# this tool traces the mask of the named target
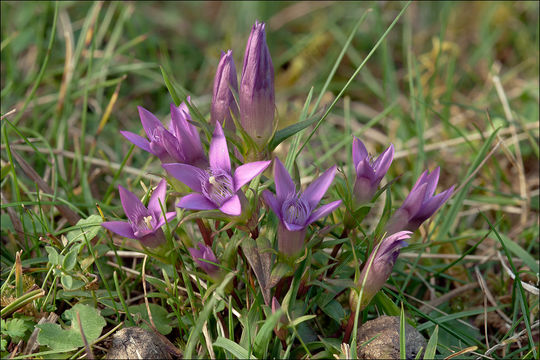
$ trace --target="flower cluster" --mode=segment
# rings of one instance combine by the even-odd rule
[[[277,223],[277,229],[263,229],[265,235],[276,234],[279,260],[288,264],[306,251],[306,240],[314,223],[319,227],[331,213],[334,226],[342,226],[344,237],[357,227],[345,221],[339,224],[339,218],[345,218],[351,214],[332,213],[341,206],[342,200],[322,200],[334,181],[337,169],[336,164],[325,171],[302,191],[298,189],[286,168],[278,158],[270,161],[268,144],[276,128],[275,115],[274,72],[270,52],[266,43],[265,24],[257,21],[253,27],[246,47],[239,87],[232,51],[222,52],[215,76],[209,122],[214,130],[206,153],[196,125],[189,110],[193,105],[189,96],[184,104],[170,106],[171,119],[167,127],[147,109],[139,107],[139,116],[147,138],[122,130],[122,135],[133,144],[157,157],[168,174],[189,188],[190,192],[176,188],[182,194],[175,206],[187,210],[210,212],[194,214],[206,244],[189,239],[186,246],[195,265],[217,282],[223,262],[231,260],[218,257],[220,247],[212,245],[215,234],[208,224],[207,216],[219,214],[219,221],[224,219],[229,223],[224,228],[231,238],[233,225],[240,231],[247,229],[252,240],[258,238],[260,220],[264,224]],[[437,168],[432,172],[425,171],[417,181],[401,206],[392,215],[385,228],[386,233],[380,242],[375,242],[373,251],[367,255],[356,284],[358,292],[351,292],[351,306],[355,306],[361,293],[361,310],[365,307],[388,279],[401,249],[413,232],[445,203],[454,191],[454,186],[434,196],[441,170]],[[161,227],[177,218],[176,212],[166,212],[166,180],[161,180],[150,196],[147,208],[136,195],[119,185],[120,198],[128,221],[108,221],[102,226],[121,236],[139,240],[144,248],[155,248],[176,241],[174,227],[169,239]],[[370,155],[362,142],[355,136],[352,140],[352,156],[355,173],[354,186],[343,196],[352,201],[353,211],[375,201],[378,190],[393,161],[394,149],[392,144],[376,158]],[[244,163],[242,155],[231,158],[227,137],[235,137],[236,132],[248,135],[255,147],[253,151],[264,154],[256,161]],[[277,217],[261,216],[261,199]],[[273,181],[264,173],[273,161]],[[262,275],[254,269],[258,280],[269,278],[270,274]],[[274,313],[279,308],[278,300],[274,297],[272,304]],[[257,261],[271,259],[260,253]],[[244,187],[251,183],[249,195]],[[259,176],[262,182],[251,182]],[[214,228],[219,231],[217,221]],[[280,329],[279,336],[284,336]]]

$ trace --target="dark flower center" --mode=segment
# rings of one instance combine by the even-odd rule
[[[284,201],[282,208],[283,220],[288,223],[303,226],[306,222],[311,212],[308,205],[302,200],[295,196],[291,197]]]
[[[208,169],[206,172],[208,177],[202,180],[202,194],[218,206],[220,206],[229,199],[235,194],[233,186],[233,180],[231,175],[220,169]]]

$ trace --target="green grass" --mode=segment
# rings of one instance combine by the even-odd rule
[[[134,311],[149,302],[156,327],[187,357],[216,358],[328,358],[347,355],[341,344],[350,315],[349,289],[377,234],[381,235],[385,219],[402,203],[418,176],[426,169],[442,168],[437,192],[456,184],[457,189],[450,201],[416,231],[395,266],[390,280],[368,307],[353,317],[358,326],[383,314],[398,316],[420,330],[428,342],[426,358],[443,358],[461,351],[460,358],[538,358],[539,260],[539,177],[538,4],[534,2],[376,2],[358,3],[220,2],[133,2],[1,2],[1,237],[2,357],[26,358],[23,352],[38,321],[52,313],[60,316],[80,303],[99,310],[106,323],[98,337],[88,339],[94,355],[100,359],[106,352],[106,340],[120,328],[133,324],[149,328],[148,315]],[[129,243],[99,227],[102,220],[125,219],[117,191],[119,184],[142,196],[165,174],[158,160],[126,141],[118,132],[125,129],[142,135],[137,106],[143,106],[165,122],[170,105],[191,96],[193,119],[200,124],[203,146],[207,147],[212,131],[208,123],[213,80],[221,51],[231,48],[239,74],[246,42],[255,18],[267,22],[267,39],[275,68],[276,104],[280,130],[299,123],[276,136],[273,155],[280,158],[298,181],[305,185],[335,163],[340,170],[324,201],[346,197],[347,186],[352,186],[351,134],[360,138],[374,155],[393,143],[397,153],[384,182],[394,180],[359,226],[341,238],[346,206],[310,227],[306,256],[291,266],[290,283],[273,285],[269,294],[278,296],[288,323],[283,341],[272,331],[279,319],[265,303],[259,284],[262,275],[252,271],[244,251],[248,234],[238,227],[226,228],[227,222],[206,218],[201,223],[211,229],[225,278],[216,284],[196,267],[186,248],[203,239],[192,212],[178,210],[178,217],[165,230],[174,248],[173,254],[158,254],[176,260],[166,266],[157,255],[145,260],[146,290],[142,285],[143,258]],[[276,237],[277,217],[260,208],[258,247]],[[50,358],[88,356],[85,346],[66,351],[41,342],[33,351]],[[337,265],[329,277],[330,251],[341,242]],[[273,186],[269,171],[262,176],[259,189]],[[72,322],[64,316],[55,322],[68,332]],[[178,196],[171,191],[166,208],[172,209]],[[275,266],[275,273],[288,271]]]

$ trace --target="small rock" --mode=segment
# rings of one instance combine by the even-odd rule
[[[367,360],[376,359],[400,359],[400,336],[399,332],[400,326],[400,318],[397,316],[382,316],[378,318],[367,322],[361,326],[358,330],[357,350],[359,358]],[[406,342],[406,360],[415,359],[418,352],[426,347],[426,341],[422,335],[412,326],[407,323],[405,324]],[[366,345],[363,344],[373,338],[375,338]]]
[[[117,332],[112,337],[112,343],[107,354],[106,359],[172,359],[171,355],[167,347],[159,336],[151,331],[136,327],[127,327],[129,328],[124,328]]]

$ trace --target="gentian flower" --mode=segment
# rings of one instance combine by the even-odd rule
[[[238,88],[237,75],[231,50],[228,50],[227,53],[222,53],[221,57],[214,80],[213,91],[213,96],[211,106],[211,124],[215,125],[216,121],[220,122],[227,129],[233,131],[235,130],[235,125],[231,113],[238,119],[239,112],[237,104],[232,91],[238,93]]]
[[[199,242],[196,248],[188,248],[189,253],[197,265],[204,270],[207,274],[212,275],[216,273],[220,269],[216,265],[206,262],[209,261],[217,264],[218,261],[211,248]]]
[[[240,120],[243,128],[260,148],[264,147],[272,135],[275,125],[274,117],[275,109],[274,71],[270,53],[266,43],[265,24],[256,20],[247,43],[242,70],[239,96],[240,112]]]
[[[127,131],[121,131],[121,134],[134,144],[144,150],[158,157],[162,163],[180,162],[198,166],[206,166],[207,162],[203,152],[202,146],[198,132],[195,126],[190,123],[191,119],[187,105],[183,102],[178,108],[173,104],[170,105],[171,113],[171,121],[168,129],[150,112],[142,107],[138,107],[141,122],[149,140],[138,135]]]
[[[265,170],[269,165],[271,161],[260,161],[248,163],[240,166],[232,173],[229,154],[226,141],[221,124],[217,123],[209,148],[209,159],[210,167],[205,170],[186,164],[163,164],[164,168],[174,177],[196,192],[185,196],[178,202],[177,207],[195,210],[207,210],[218,209],[228,215],[237,216],[241,214],[241,205],[238,193],[243,186]]]
[[[386,227],[387,233],[393,233],[402,230],[407,230],[414,231],[418,229],[423,222],[433,215],[438,208],[453,194],[454,186],[437,195],[433,195],[437,185],[440,173],[440,169],[438,166],[431,174],[426,170],[420,177],[399,209],[391,217]]]
[[[353,162],[356,173],[356,178],[353,192],[355,201],[357,205],[365,204],[373,198],[382,179],[388,170],[393,159],[394,152],[394,148],[392,144],[375,160],[369,155],[363,143],[358,138],[354,137],[353,141],[352,152]]]
[[[303,194],[297,193],[295,185],[289,174],[280,160],[276,158],[274,168],[274,175],[276,191],[276,197],[268,190],[263,191],[262,195],[266,203],[278,217],[280,221],[278,229],[278,249],[284,254],[291,256],[298,254],[303,248],[306,229],[310,224],[332,212],[341,204],[341,199],[322,206],[316,210],[315,209],[318,204],[332,182],[334,178],[336,170],[336,165],[330,168],[308,186]]]
[[[411,231],[402,231],[391,235],[382,240],[378,246],[377,245],[366,261],[358,280],[357,285],[359,290],[363,287],[360,309],[361,311],[368,305],[371,300],[387,281],[391,273],[398,256],[401,248],[407,246],[406,239],[410,238]],[[356,304],[358,293],[352,290],[350,300],[352,309],[356,309]]]
[[[128,222],[118,221],[102,222],[102,226],[123,237],[139,240],[145,247],[155,247],[165,243],[164,231],[160,228],[167,222],[169,222],[176,216],[176,212],[167,212],[164,217],[161,206],[165,207],[166,188],[167,184],[166,180],[161,180],[153,192],[148,203],[148,208],[144,206],[138,197],[121,186],[119,186],[119,192],[122,205],[125,213],[128,218]]]

